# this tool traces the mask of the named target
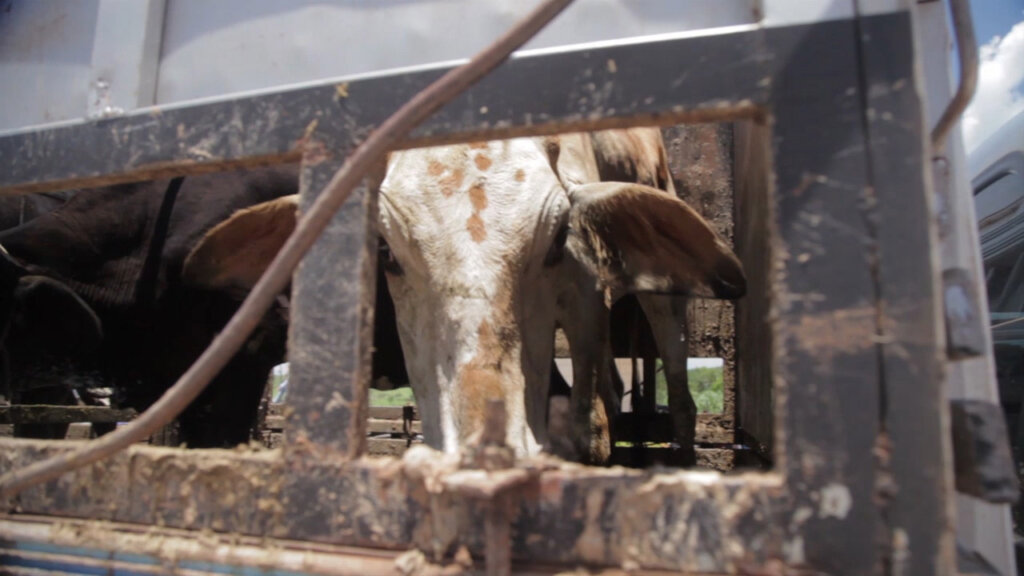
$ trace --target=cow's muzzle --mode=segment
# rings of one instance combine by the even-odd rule
[[[730,258],[721,262],[716,266],[714,279],[711,284],[715,297],[721,299],[732,300],[740,298],[746,294],[747,286],[746,278],[742,267],[737,260]]]

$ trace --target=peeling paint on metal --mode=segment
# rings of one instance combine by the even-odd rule
[[[837,483],[830,483],[821,489],[821,495],[819,505],[819,517],[824,518],[833,517],[841,520],[845,518],[849,512],[852,506],[852,498],[849,490],[845,485]]]

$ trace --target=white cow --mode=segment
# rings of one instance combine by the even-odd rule
[[[500,397],[507,407],[507,440],[519,456],[539,453],[547,444],[548,388],[556,326],[565,330],[573,359],[572,436],[580,460],[601,463],[609,456],[607,404],[618,405],[609,385],[608,310],[617,297],[633,292],[736,298],[745,292],[745,278],[738,259],[707,222],[671,192],[661,135],[655,128],[453,145],[391,153],[380,193],[379,232],[388,249],[382,252],[389,289],[395,304],[400,339],[428,445],[452,453],[483,425],[486,400]],[[679,336],[684,326],[666,298],[642,300],[671,375],[679,370]],[[686,417],[685,360],[685,344],[682,350],[683,390],[673,391],[677,426],[688,427],[691,447],[695,417]],[[619,175],[632,182],[601,182],[601,174]],[[250,214],[280,215],[282,211],[255,211]],[[278,224],[290,229],[293,221]]]

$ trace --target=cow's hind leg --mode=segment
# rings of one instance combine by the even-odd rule
[[[670,416],[672,420],[675,439],[681,447],[681,465],[686,466],[696,465],[695,440],[697,409],[689,389],[687,368],[688,352],[687,300],[683,297],[647,294],[638,295],[638,300],[650,324],[663,365],[666,377]]]
[[[599,301],[589,307],[589,313],[582,313],[564,328],[570,347],[573,369],[573,382],[570,397],[570,413],[572,436],[578,458],[583,463],[600,465],[607,463],[611,455],[611,420],[617,412],[618,402],[608,393],[611,389],[609,372],[610,358],[610,345],[608,339],[608,312]]]

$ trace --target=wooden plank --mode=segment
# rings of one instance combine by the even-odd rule
[[[403,434],[407,432],[414,434],[422,434],[421,421],[412,421],[409,425],[410,430],[406,431],[406,424],[401,420],[369,418],[367,424],[367,430],[369,434]]]
[[[668,162],[678,196],[709,221],[727,242],[732,242],[734,237],[733,134],[732,123],[677,125],[662,130],[666,145]],[[696,442],[732,442],[734,438],[736,407],[736,353],[735,306],[732,302],[707,299],[688,299],[687,309],[689,357],[723,358],[723,413],[718,417],[699,421]]]
[[[89,440],[92,434],[92,426],[88,423],[76,422],[78,423],[72,423],[68,426],[68,430],[65,436],[65,440]]]
[[[638,449],[619,447],[613,449],[612,464],[643,468],[657,465],[678,467],[680,464],[674,456],[678,451],[671,448],[646,446]],[[725,472],[731,471],[735,465],[734,449],[726,448],[709,448],[697,447],[697,468]],[[371,437],[368,441],[368,456],[402,456],[411,445],[421,444],[421,441],[408,442],[405,438],[377,438]],[[642,458],[642,462],[630,457],[631,453],[637,457]]]
[[[16,406],[0,406],[0,424],[62,424],[80,422],[109,423],[126,422],[135,418],[137,414],[134,409],[116,409],[107,407],[91,406],[30,405],[20,405]]]
[[[368,438],[368,445],[367,454],[373,456],[402,456],[412,444],[418,444],[422,442],[411,442],[405,439],[399,438],[378,438]]]
[[[266,430],[261,433],[260,440],[263,446],[270,449],[273,449],[281,447],[284,435],[283,432],[275,430]]]
[[[408,409],[412,411],[412,420],[419,420],[418,412],[414,406],[401,407],[397,406],[392,407],[370,406],[368,415],[371,418],[393,420],[401,420],[405,417],[405,413]]]
[[[615,446],[613,450],[610,464],[635,468],[648,468],[656,466],[677,468],[686,465],[682,451],[677,448],[661,446]],[[699,447],[695,449],[697,458],[696,469],[711,470],[721,472],[727,472],[733,470],[735,463],[734,451],[730,448],[711,448]]]
[[[772,170],[771,136],[769,127],[749,122],[737,122],[734,126],[734,156],[736,228],[735,242],[736,252],[744,266],[748,282],[747,295],[736,303],[736,345],[739,360],[736,366],[736,401],[737,427],[741,428],[746,436],[770,453],[774,442],[775,419],[774,384],[771,358],[775,339],[770,324],[772,301],[772,273],[771,243],[763,240],[772,236],[771,206],[771,180],[767,176]]]
[[[378,418],[373,417],[371,412],[371,416],[367,421],[367,432],[372,435],[375,434],[400,434],[405,432],[405,425],[402,419]],[[268,416],[265,422],[265,427],[267,430],[279,432],[285,429],[285,418],[282,416]],[[410,422],[411,433],[416,434],[422,434],[421,423],[418,419]]]

